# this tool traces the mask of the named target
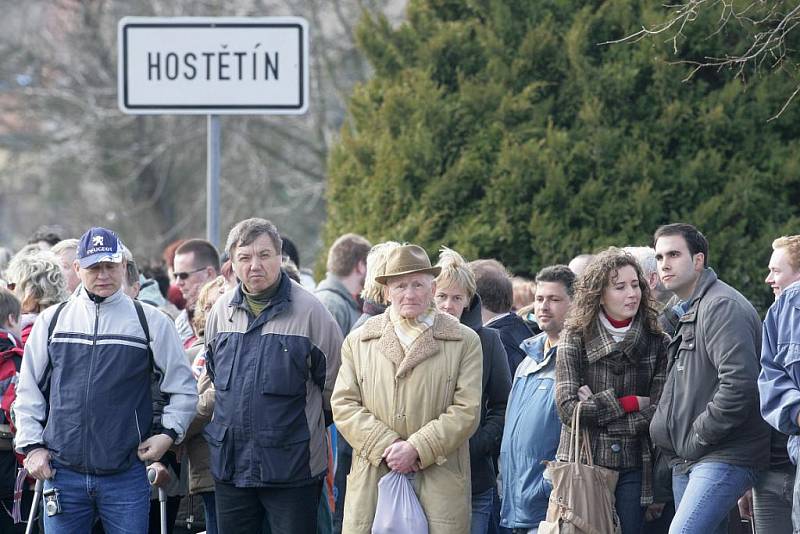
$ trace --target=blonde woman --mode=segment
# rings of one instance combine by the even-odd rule
[[[436,279],[435,303],[438,310],[451,315],[477,333],[481,341],[483,368],[480,425],[469,441],[470,454],[472,502],[471,534],[487,534],[490,524],[497,475],[495,471],[493,459],[499,452],[503,431],[506,405],[511,385],[510,372],[506,353],[497,331],[482,326],[481,301],[476,292],[475,276],[461,255],[445,246],[441,251],[437,265],[442,270]]]
[[[66,286],[66,281],[62,273],[59,258],[50,252],[33,249],[26,247],[16,254],[11,261],[6,272],[7,286],[17,297],[22,302],[20,321],[22,343],[26,342],[34,323],[40,312],[52,305],[65,301],[68,297]]]
[[[203,500],[205,515],[206,534],[217,534],[214,486],[214,481],[210,471],[210,460],[208,446],[201,433],[206,424],[210,421],[214,403],[214,391],[212,382],[208,380],[205,371],[204,333],[207,315],[219,296],[223,294],[227,289],[225,276],[219,276],[202,286],[198,294],[193,322],[193,326],[198,338],[187,351],[192,367],[193,374],[198,381],[198,396],[197,414],[187,433],[185,445],[189,463],[189,495],[199,494]]]

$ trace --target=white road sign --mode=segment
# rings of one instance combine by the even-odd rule
[[[237,18],[174,18],[124,17],[118,24],[118,103],[123,113],[138,114],[304,114],[308,107],[308,25],[304,19],[297,17]]]

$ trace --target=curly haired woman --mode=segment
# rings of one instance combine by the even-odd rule
[[[635,258],[622,250],[612,247],[596,256],[579,279],[575,299],[558,347],[556,370],[556,402],[563,425],[557,458],[567,461],[571,434],[570,427],[575,406],[581,400],[580,423],[589,433],[594,464],[619,471],[619,479],[615,492],[615,500],[623,534],[638,534],[641,530],[645,506],[652,502],[652,461],[649,439],[649,425],[662,392],[666,377],[667,359],[667,338],[658,327],[656,314],[651,305],[649,287]]]

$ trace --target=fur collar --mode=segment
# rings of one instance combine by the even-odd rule
[[[464,337],[460,323],[445,313],[436,312],[433,325],[417,338],[407,353],[405,353],[395,331],[388,312],[371,318],[360,328],[360,341],[378,339],[378,351],[395,365],[397,378],[405,377],[415,367],[424,361],[438,353],[440,349],[440,341],[462,341]]]

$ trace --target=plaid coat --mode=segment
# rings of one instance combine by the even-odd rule
[[[588,385],[594,395],[581,406],[581,426],[589,431],[594,464],[617,470],[643,468],[642,505],[652,503],[652,458],[649,434],[649,425],[663,390],[666,378],[668,336],[651,334],[636,317],[623,340],[617,343],[597,319],[588,340],[582,335],[565,331],[558,345],[556,368],[556,403],[562,423],[561,437],[557,457],[563,461],[568,460],[572,415],[578,399],[577,391],[583,385]],[[629,395],[650,397],[650,407],[640,411],[625,413],[617,399]]]

